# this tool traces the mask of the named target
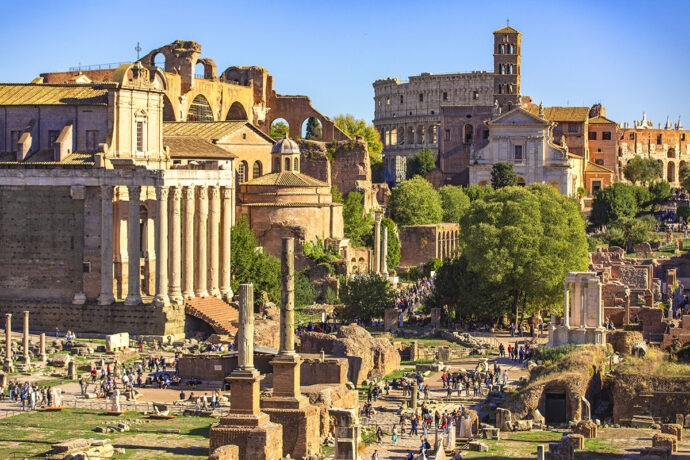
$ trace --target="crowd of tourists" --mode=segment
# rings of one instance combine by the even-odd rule
[[[418,307],[424,299],[430,295],[434,287],[435,280],[435,276],[424,277],[416,281],[414,284],[406,285],[396,291],[396,306],[402,313],[410,313]]]
[[[36,383],[24,382],[26,383],[10,382],[5,389],[0,389],[0,401],[8,401],[20,404],[22,411],[30,410],[34,410],[38,407],[49,407],[53,405],[53,395],[48,386],[41,386]]]

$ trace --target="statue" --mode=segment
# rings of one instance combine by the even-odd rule
[[[63,402],[63,398],[61,394],[61,390],[57,387],[53,387],[51,390],[51,394],[52,404],[53,407],[62,407]]]
[[[500,110],[499,104],[497,99],[495,99],[493,111],[493,116],[494,118],[498,117],[501,113],[501,108]]]

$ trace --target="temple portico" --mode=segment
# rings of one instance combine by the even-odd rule
[[[567,344],[585,344],[589,343],[605,345],[606,341],[606,330],[603,324],[603,306],[601,294],[602,284],[595,272],[569,272],[565,279],[564,286],[564,308],[562,320],[558,326],[552,318],[549,343],[550,346],[557,346]]]

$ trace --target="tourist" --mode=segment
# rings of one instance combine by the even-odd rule
[[[375,450],[371,458],[371,460],[379,460],[379,457],[378,452],[379,451]]]
[[[398,437],[398,433],[396,425],[393,425],[392,432],[392,441],[394,444],[397,443]]]
[[[376,431],[377,443],[381,444],[383,436],[383,431],[380,426],[377,425]]]

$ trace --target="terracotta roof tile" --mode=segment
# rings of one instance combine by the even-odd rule
[[[0,105],[106,105],[108,89],[100,85],[57,85],[35,84],[0,84]]]
[[[585,167],[585,172],[599,172],[615,174],[613,173],[615,172],[601,165],[598,165],[594,163],[590,162],[588,162]]]
[[[590,111],[589,107],[560,107],[545,107],[544,112],[545,118],[550,121],[559,122],[584,122],[588,120]],[[529,105],[526,110],[535,115],[539,115],[539,110],[538,106]]]
[[[506,26],[504,27],[494,31],[493,33],[515,33],[520,34],[520,32],[513,28],[509,26]]]
[[[237,158],[236,155],[217,146],[208,140],[200,137],[187,135],[183,136],[177,135],[169,135],[165,134],[162,143],[170,149],[170,154],[172,158],[209,159],[217,159],[224,160]]]
[[[616,124],[617,126],[617,123],[613,121],[601,116],[596,116],[598,117],[590,118],[588,123],[591,124]]]
[[[328,186],[328,184],[306,175],[290,171],[290,172],[271,173],[246,182],[241,185],[247,185],[296,187],[321,186]]]
[[[164,122],[163,127],[165,136],[194,136],[208,140],[215,140],[220,139],[232,133],[247,123],[240,121],[222,121],[220,122]]]

